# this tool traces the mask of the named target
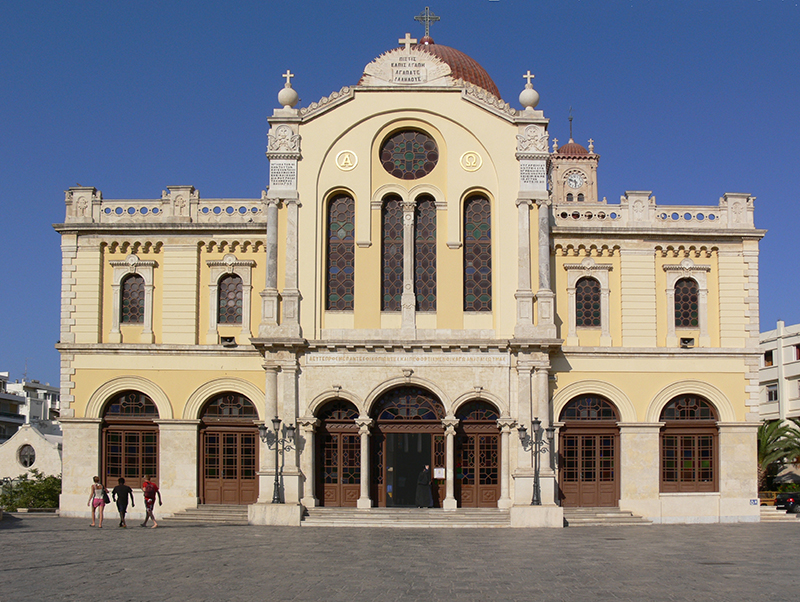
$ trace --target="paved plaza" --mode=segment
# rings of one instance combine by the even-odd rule
[[[59,600],[147,601],[310,600],[339,601],[523,600],[527,601],[646,600],[750,601],[792,599],[800,582],[795,550],[800,532],[800,523],[567,528],[558,530],[305,528],[175,525],[164,524],[157,529],[120,528],[110,519],[102,530],[89,527],[89,520],[7,514],[0,524],[0,542],[3,552],[0,567],[0,602]]]

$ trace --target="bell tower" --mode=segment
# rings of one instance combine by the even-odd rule
[[[572,136],[572,116],[570,116],[570,137],[568,142],[559,148],[554,138],[553,150],[549,162],[549,176],[554,203],[558,204],[571,202],[582,203],[598,203],[597,181],[596,177],[599,155],[594,153],[593,139],[589,139],[589,146],[588,150],[575,142]]]

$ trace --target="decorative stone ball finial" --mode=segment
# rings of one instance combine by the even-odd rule
[[[541,96],[532,88],[531,79],[535,76],[529,71],[522,77],[527,80],[524,90],[519,94],[519,101],[526,111],[532,111],[538,104]]]
[[[590,153],[594,153],[594,141],[593,139],[589,139],[589,144],[588,149]]]
[[[296,91],[291,87],[291,78],[295,76],[288,69],[287,72],[281,76],[287,80],[283,88],[278,95],[278,102],[285,108],[292,108],[297,104],[299,97]]]

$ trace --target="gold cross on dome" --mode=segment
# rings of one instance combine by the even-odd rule
[[[528,70],[526,74],[523,75],[523,79],[524,77],[527,81],[527,84],[530,85],[531,83],[531,78],[532,80],[535,76]]]
[[[429,36],[430,23],[439,21],[441,18],[430,11],[429,7],[424,7],[426,9],[413,19],[425,24],[425,36]]]
[[[296,76],[289,71],[288,68],[286,73],[282,75],[286,80],[286,85],[287,87],[291,87],[291,78]]]
[[[410,33],[406,32],[405,38],[399,39],[398,41],[401,45],[405,45],[406,52],[409,52],[410,48],[410,45],[417,43],[418,39],[411,38]]]

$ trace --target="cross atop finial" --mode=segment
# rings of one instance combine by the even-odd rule
[[[282,75],[286,80],[285,88],[286,87],[291,87],[291,78],[296,76],[289,71],[288,68],[286,73]]]
[[[406,32],[405,38],[399,39],[398,42],[403,45],[405,45],[406,52],[409,52],[410,48],[410,45],[417,43],[418,39],[411,38],[410,33]]]
[[[589,143],[589,152],[592,153],[594,152],[594,140],[590,138],[588,141]]]
[[[430,11],[429,7],[425,7],[425,10],[413,19],[425,24],[425,37],[429,36],[430,23],[439,21],[441,18]]]
[[[573,141],[573,132],[572,128],[573,116],[572,114],[573,110],[571,106],[570,107],[569,119],[570,133],[570,141]]]
[[[527,85],[531,85],[531,78],[532,80],[535,76],[528,70],[526,74],[523,75],[523,79],[524,77],[527,81]]]

